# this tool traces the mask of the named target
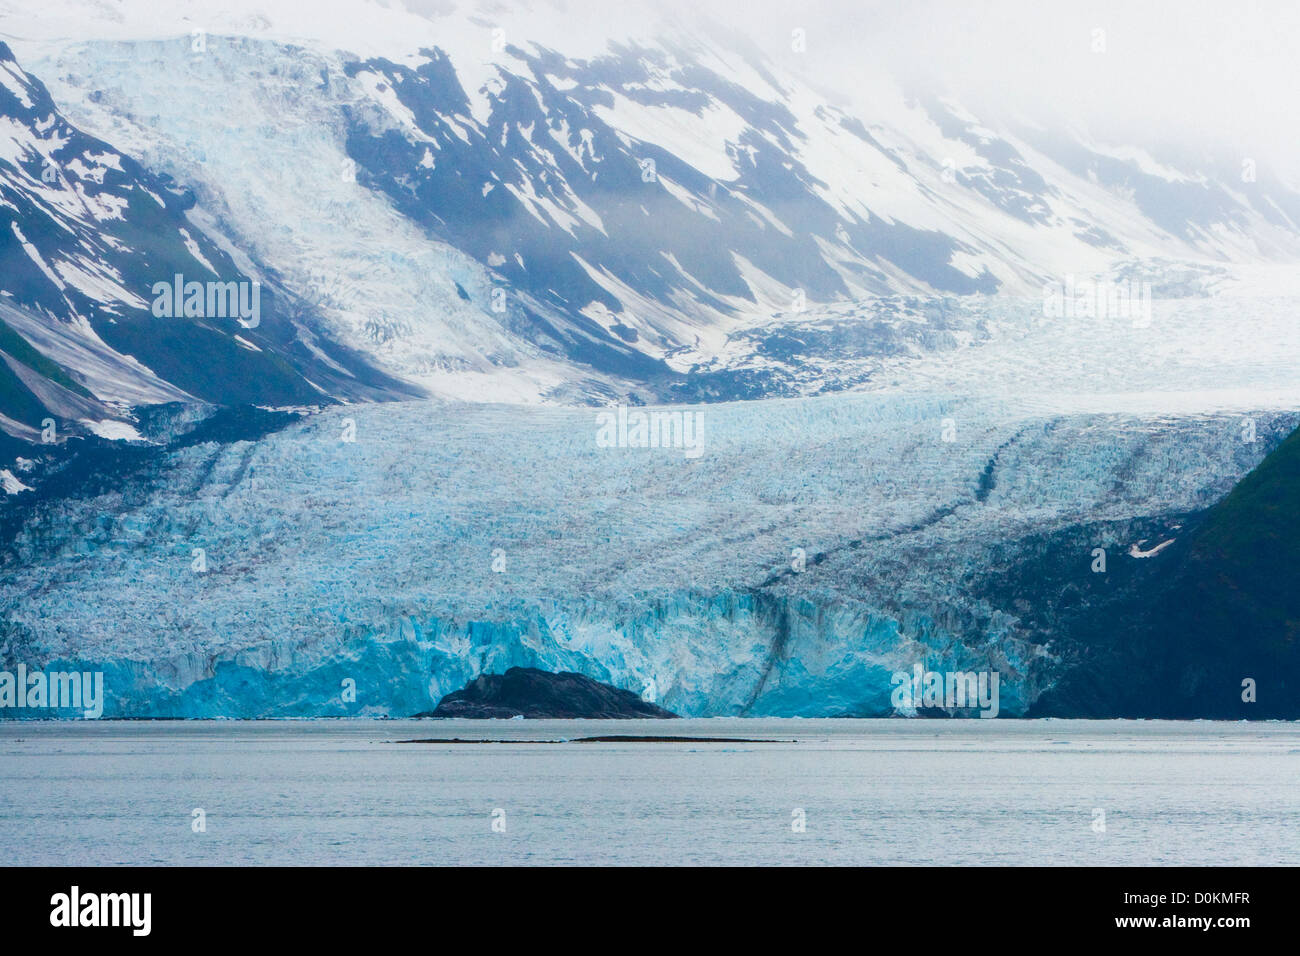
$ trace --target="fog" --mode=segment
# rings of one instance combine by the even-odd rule
[[[586,49],[599,35],[621,40],[664,30],[714,32],[748,43],[787,70],[871,120],[871,90],[887,76],[907,88],[945,92],[982,117],[1080,128],[1102,142],[1186,147],[1257,160],[1294,184],[1300,183],[1300,140],[1293,101],[1300,79],[1294,47],[1300,39],[1300,4],[1271,0],[1232,3],[1203,0],[1094,0],[1070,3],[1023,0],[808,0],[796,3],[767,0],[644,0],[614,3],[585,0],[532,0],[530,22],[546,21],[547,33],[581,38]],[[509,18],[516,2],[479,4],[484,19]],[[452,5],[448,0],[410,0],[409,8],[435,16]],[[794,30],[803,30],[804,51],[792,50]]]

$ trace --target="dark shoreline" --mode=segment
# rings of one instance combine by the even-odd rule
[[[528,744],[601,743],[752,743],[798,743],[797,739],[674,736],[622,735],[602,735],[587,737],[549,740],[496,738],[491,739],[439,738],[413,739],[394,741],[399,744],[480,744],[495,743]]]

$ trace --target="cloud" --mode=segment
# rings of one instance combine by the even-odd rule
[[[945,92],[982,117],[1023,118],[1048,127],[1082,127],[1100,141],[1119,144],[1163,145],[1270,161],[1283,175],[1300,184],[1300,141],[1295,137],[1294,100],[1297,77],[1293,41],[1300,33],[1300,5],[1282,0],[1226,4],[1216,0],[1091,0],[1086,4],[1043,3],[1039,0],[803,0],[619,0],[531,0],[528,19],[551,35],[603,36],[620,41],[661,31],[718,33],[745,40],[786,69],[872,121],[872,88],[892,78],[908,88]],[[479,7],[490,17],[521,5],[494,1]],[[806,53],[791,51],[791,32],[805,30]],[[428,10],[449,0],[410,0]]]
[[[1046,125],[1082,125],[1098,138],[1114,142],[1163,143],[1226,154],[1268,157],[1293,178],[1300,167],[1300,144],[1295,136],[1294,98],[1300,71],[1295,66],[1294,38],[1300,35],[1300,6],[1282,1],[1226,4],[1200,0],[1098,0],[1072,5],[1014,0],[932,0],[909,3],[851,3],[844,0],[813,0],[791,11],[789,4],[760,0],[751,14],[727,18],[786,67],[808,81],[855,100],[864,113],[870,109],[870,88],[857,80],[878,70],[910,86],[942,90],[966,104],[979,115],[1022,116]],[[808,53],[801,57],[789,53],[788,30],[797,23],[806,30]],[[708,4],[709,13],[716,17],[723,4]]]

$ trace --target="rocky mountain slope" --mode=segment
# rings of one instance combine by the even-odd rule
[[[1300,711],[1300,652],[1300,556],[1296,536],[1300,519],[1300,433],[1293,433],[1227,495],[1210,509],[1181,519],[1143,544],[1161,551],[1135,573],[1101,580],[1086,599],[1076,589],[1074,609],[1062,607],[1068,595],[1063,591],[1054,603],[1056,623],[1077,646],[1078,666],[1031,711],[1041,715],[1083,715],[1163,718],[1294,719]],[[1041,566],[1019,570],[1030,581],[1041,574]]]
[[[1049,130],[971,112],[954,99],[881,81],[856,100],[827,96],[727,33],[659,22],[623,36],[586,28],[547,5],[455,3],[424,11],[361,1],[231,0],[218,14],[199,2],[0,1],[0,661],[103,669],[110,716],[328,716],[419,713],[478,677],[518,666],[581,674],[692,715],[892,714],[891,674],[913,667],[997,672],[1005,715],[1273,716],[1291,713],[1294,567],[1290,547],[1300,328],[1296,318],[1300,193],[1264,167],[1243,176],[1242,156],[1098,142],[1066,122]],[[636,412],[668,423],[653,447],[600,424]],[[1244,678],[1259,682],[1258,704],[1240,701]]]
[[[1077,134],[976,117],[949,99],[879,84],[867,115],[831,102],[755,52],[720,35],[662,25],[592,43],[550,7],[457,5],[424,16],[373,4],[362,17],[328,6],[311,16],[277,0],[242,0],[218,16],[185,2],[161,11],[132,1],[110,10],[78,0],[59,0],[38,15],[12,7],[3,19],[24,64],[6,69],[9,119],[20,130],[10,157],[11,218],[58,281],[10,234],[11,296],[31,316],[19,332],[103,400],[161,401],[181,397],[284,404],[415,391],[468,400],[600,403],[616,398],[705,401],[825,392],[879,379],[882,362],[982,341],[981,316],[966,317],[953,301],[1017,300],[1038,311],[1046,284],[1096,277],[1150,284],[1155,297],[1199,295],[1244,281],[1240,269],[1300,255],[1300,195],[1265,169],[1244,182],[1238,157],[1162,155],[1156,144],[1104,145]],[[266,320],[246,347],[224,325],[140,319],[154,282],[175,270],[210,278],[262,279]],[[91,373],[101,344],[74,332],[80,320],[128,361],[112,378],[141,380],[130,393]],[[66,169],[54,185],[40,181],[54,128]],[[43,246],[71,225],[92,247]],[[32,74],[51,86],[59,113],[33,85]],[[61,221],[46,207],[67,190]],[[230,369],[218,384],[205,374],[214,365]],[[146,214],[164,219],[141,240]]]
[[[66,121],[44,86],[19,66],[8,47],[0,43],[0,239],[0,345],[5,363],[0,376],[0,426],[12,437],[34,440],[47,417],[59,422],[56,432],[130,437],[129,406],[162,401],[287,404],[330,402],[336,396],[390,398],[413,392],[373,369],[364,359],[312,333],[310,314],[275,282],[225,249],[187,218],[196,201],[192,193]],[[183,301],[172,291],[181,276]],[[194,284],[200,286],[199,299],[191,301]]]

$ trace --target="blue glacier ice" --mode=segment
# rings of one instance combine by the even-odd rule
[[[1260,413],[1257,442],[1244,441],[1240,415],[1033,415],[994,401],[879,394],[702,406],[705,450],[695,459],[676,448],[598,447],[596,409],[553,409],[424,402],[335,408],[308,414],[259,441],[198,444],[170,452],[148,475],[90,499],[65,502],[29,522],[16,539],[16,557],[0,579],[4,658],[105,670],[108,716],[405,716],[426,710],[479,674],[518,666],[572,670],[642,694],[649,688],[664,707],[692,716],[889,714],[890,675],[922,662],[930,670],[997,670],[1001,677],[1002,714],[1020,714],[1058,675],[1053,644],[1027,640],[1014,603],[968,593],[968,581],[1000,551],[1030,537],[1087,526],[1111,528],[1110,539],[1079,541],[1079,573],[1086,573],[1094,546],[1105,548],[1111,561],[1133,561],[1126,521],[1198,510],[1220,498],[1294,424],[1284,415]]]

